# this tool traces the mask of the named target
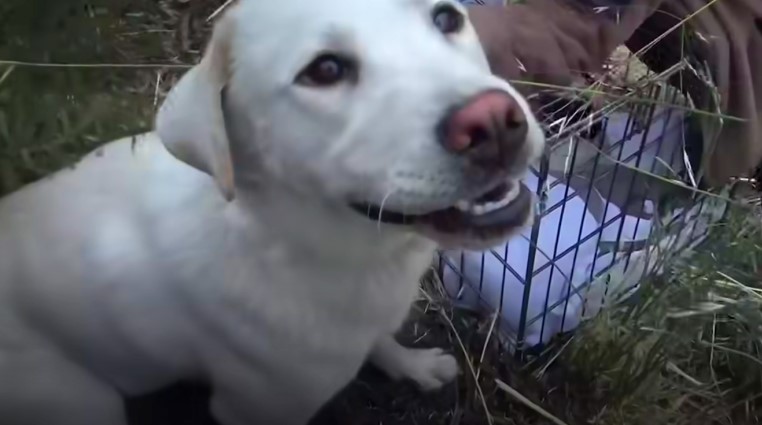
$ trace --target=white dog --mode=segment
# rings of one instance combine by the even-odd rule
[[[533,197],[518,179],[543,148],[543,135],[525,100],[506,82],[490,74],[483,51],[461,5],[451,0],[292,0],[272,1],[239,0],[220,17],[203,61],[180,80],[158,114],[157,132],[110,143],[69,168],[0,200],[0,422],[4,425],[126,425],[122,397],[147,393],[184,378],[201,378],[212,385],[212,412],[223,425],[303,425],[369,361],[396,379],[412,379],[425,390],[435,389],[457,376],[456,359],[439,349],[405,349],[393,339],[416,294],[418,280],[430,263],[437,244],[481,248],[504,239],[531,220]]]

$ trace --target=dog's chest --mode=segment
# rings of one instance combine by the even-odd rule
[[[219,300],[225,304],[217,310],[217,319],[224,319],[228,342],[267,357],[266,351],[278,345],[285,351],[294,350],[302,353],[313,351],[329,356],[332,350],[339,356],[362,358],[379,336],[396,331],[406,316],[419,288],[419,280],[431,262],[433,250],[424,249],[403,252],[388,258],[362,264],[325,262],[318,258],[296,257],[287,251],[273,250],[262,255],[254,262],[249,260],[247,272],[228,276],[234,282]],[[231,269],[241,270],[240,265],[231,265]]]

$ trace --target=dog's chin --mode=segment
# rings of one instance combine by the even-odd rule
[[[535,196],[526,186],[517,181],[508,181],[499,184],[483,194],[471,200],[463,200],[448,208],[417,215],[409,215],[392,211],[382,210],[377,206],[365,204],[352,204],[354,210],[376,222],[406,226],[439,244],[442,248],[455,249],[484,250],[503,242],[531,224],[534,214]]]

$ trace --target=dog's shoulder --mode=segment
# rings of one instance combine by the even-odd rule
[[[86,155],[78,162],[47,177],[23,187],[0,200],[0,254],[23,260],[26,277],[9,278],[17,267],[5,266],[0,269],[0,281],[32,279],[42,285],[72,283],[86,279],[100,279],[104,273],[119,269],[118,264],[132,264],[161,254],[160,250],[173,243],[166,239],[179,236],[188,228],[197,228],[206,205],[223,202],[207,176],[173,158],[152,132],[107,143]]]

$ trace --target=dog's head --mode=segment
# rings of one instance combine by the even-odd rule
[[[415,231],[443,244],[477,247],[502,239],[531,220],[534,196],[519,181],[529,163],[538,157],[544,145],[543,133],[525,101],[508,82],[492,75],[476,34],[469,22],[466,9],[454,0],[357,0],[277,1],[238,0],[218,19],[212,40],[201,63],[182,78],[162,107],[157,120],[157,131],[170,152],[181,160],[213,176],[227,199],[257,191],[264,183],[309,199],[317,197],[340,214],[366,215],[369,227],[381,222]]]

